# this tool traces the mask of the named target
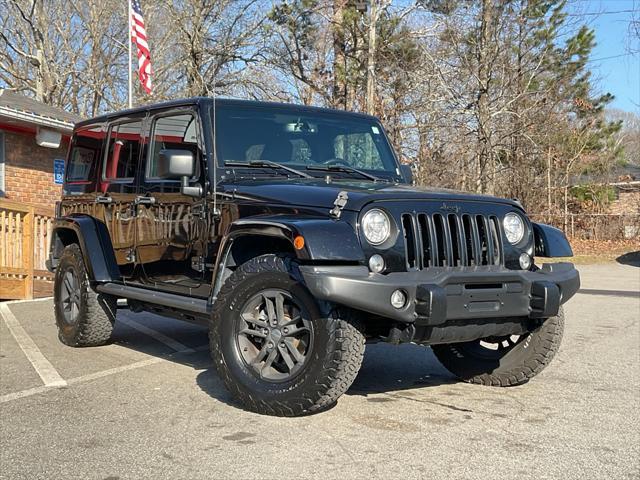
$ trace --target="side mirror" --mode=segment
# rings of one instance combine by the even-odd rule
[[[180,179],[181,183],[181,193],[188,196],[198,197],[202,195],[202,189],[201,185],[189,186],[189,180],[195,173],[195,159],[193,153],[187,150],[169,149],[162,149],[159,154],[157,170],[159,177],[163,179]]]
[[[414,184],[413,183],[413,173],[412,169],[410,165],[402,164],[401,163],[400,168],[401,173],[404,178],[406,183],[410,185]]]

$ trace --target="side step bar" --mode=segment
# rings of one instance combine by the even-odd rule
[[[96,288],[99,292],[122,298],[130,299],[177,309],[202,314],[210,314],[210,306],[207,300],[151,290],[112,283],[99,284]]]

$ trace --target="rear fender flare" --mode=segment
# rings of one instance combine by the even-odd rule
[[[77,240],[83,255],[90,282],[106,282],[119,281],[121,277],[108,230],[105,224],[88,215],[78,214],[73,214],[68,216],[56,218],[53,227],[48,262],[48,266],[52,271],[57,266],[57,262],[65,246]]]

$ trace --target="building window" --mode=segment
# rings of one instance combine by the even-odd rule
[[[0,131],[0,197],[5,197],[5,150],[4,133]]]

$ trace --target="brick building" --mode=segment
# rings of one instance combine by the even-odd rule
[[[49,106],[14,92],[0,89],[0,197],[19,202],[40,207],[52,207],[59,198],[61,190],[61,178],[53,173],[60,172],[63,167],[73,126],[80,118],[61,109]]]

